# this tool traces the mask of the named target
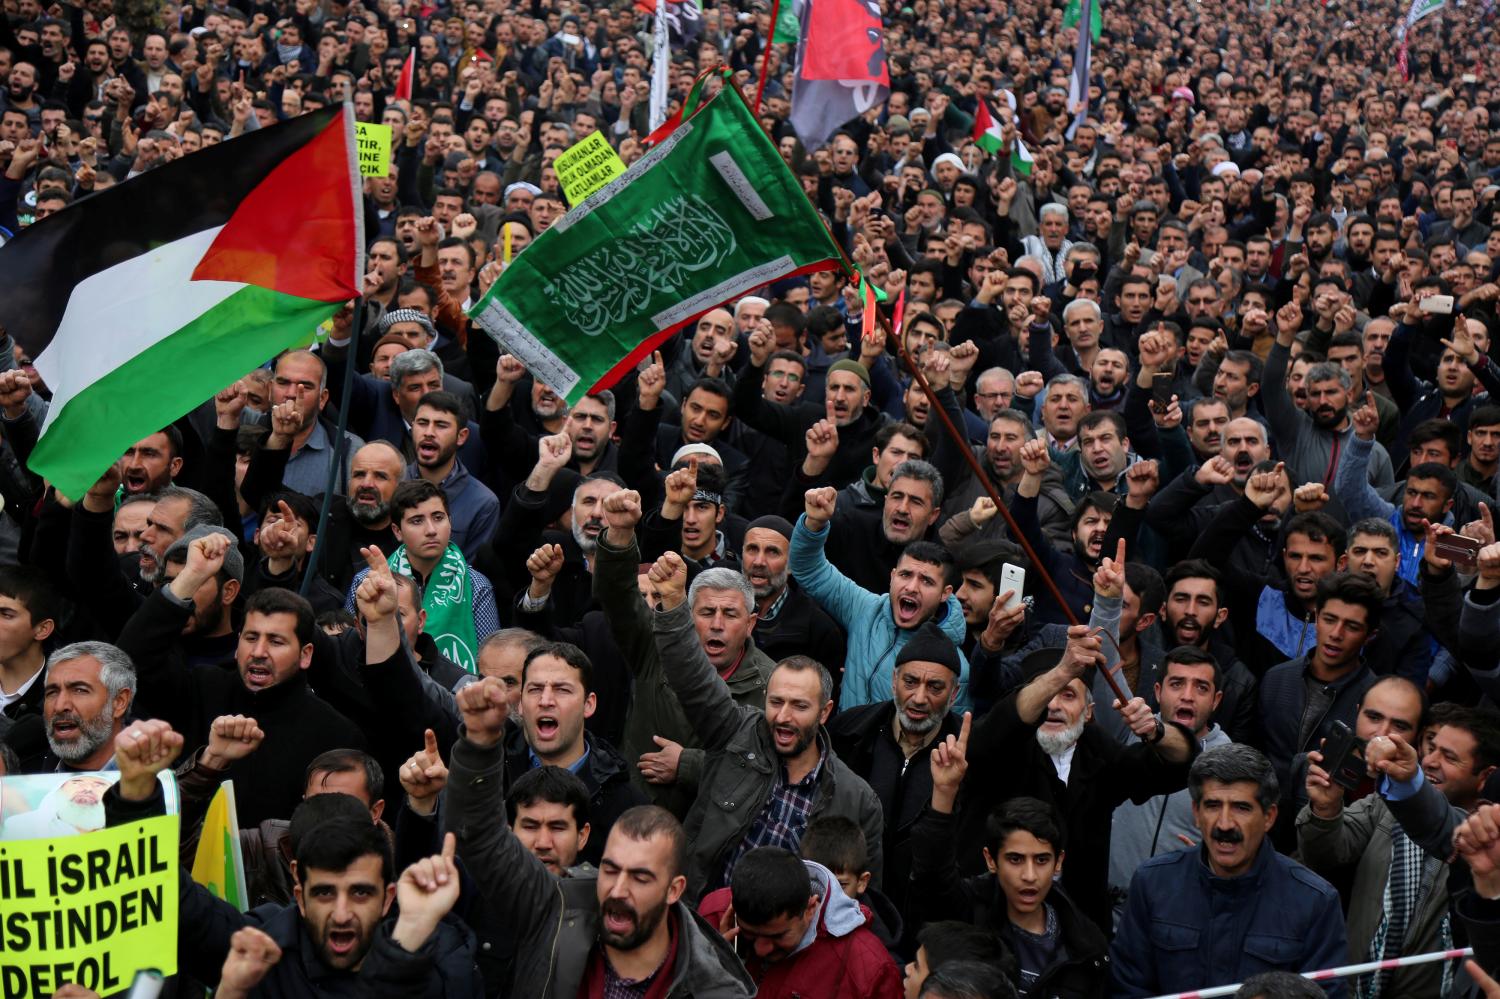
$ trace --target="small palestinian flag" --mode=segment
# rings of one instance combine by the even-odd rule
[[[1032,176],[1034,163],[1034,158],[1018,135],[1011,151],[1011,168],[1013,173],[1021,177],[1028,178]]]
[[[972,139],[985,153],[994,154],[1003,148],[1002,124],[991,115],[987,101],[981,98],[978,103],[973,126]]]
[[[239,377],[301,340],[360,291],[363,232],[352,105],[308,114],[204,149],[86,199],[24,230],[0,251],[0,272],[6,275],[7,293],[0,297],[0,322],[35,359],[35,367],[53,393],[44,428],[28,465],[69,497],[79,497],[131,444],[171,423]]]

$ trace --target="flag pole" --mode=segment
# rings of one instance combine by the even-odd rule
[[[666,111],[669,99],[670,51],[670,35],[666,15],[666,0],[657,0],[653,28],[653,63],[648,112],[648,125],[653,132],[661,127],[667,116]]]
[[[897,334],[893,332],[890,320],[876,309],[877,322],[890,340],[894,342],[899,356],[929,401],[929,413],[938,416],[954,445],[1009,527],[1012,538],[1024,551],[1049,592],[1071,624],[1077,626],[1082,624],[1065,599],[1032,545],[1020,528],[989,476],[985,473],[964,436],[959,431],[937,398],[935,392]],[[1130,698],[1109,670],[1100,668],[1099,672],[1122,705]],[[1107,632],[1100,632],[1118,649],[1118,645]]]
[[[768,77],[771,53],[779,20],[779,13],[782,0],[773,0],[769,27],[766,39],[766,49],[763,55],[760,77],[757,87],[753,111],[755,119],[759,123],[762,98]]]
[[[350,339],[347,347],[343,385],[342,404],[339,409],[331,461],[327,476],[317,524],[315,546],[309,556],[299,591],[304,598],[308,596],[326,544],[328,519],[339,481],[339,477],[348,445],[346,432],[353,394],[359,343],[366,317],[365,300],[363,294],[356,299]]]

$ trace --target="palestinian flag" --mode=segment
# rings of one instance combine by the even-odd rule
[[[1003,148],[1002,126],[991,114],[988,107],[988,102],[981,98],[978,102],[972,133],[972,139],[981,149],[990,154],[996,153]]]
[[[1034,160],[1033,156],[1018,135],[1015,140],[1010,156],[1012,172],[1020,177],[1028,178],[1032,176]]]
[[[416,49],[414,44],[404,63],[395,85],[393,99],[410,101],[412,97],[415,77],[415,63]]]
[[[0,302],[0,322],[35,359],[36,369],[55,394],[29,467],[75,499],[132,443],[166,426],[247,372],[299,341],[361,291],[362,215],[352,105],[302,116],[204,149],[86,199],[23,231],[0,251],[0,268],[8,287]]]

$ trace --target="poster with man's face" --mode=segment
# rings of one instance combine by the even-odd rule
[[[0,777],[0,841],[24,840],[73,835],[102,829],[105,825],[104,792],[120,778],[118,772],[63,772]],[[179,808],[175,780],[169,770],[157,775],[163,786],[168,814],[176,814]]]

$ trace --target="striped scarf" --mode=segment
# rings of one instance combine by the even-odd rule
[[[1404,946],[1407,931],[1441,868],[1440,860],[1429,856],[1396,825],[1392,831],[1390,873],[1385,886],[1382,917],[1372,937],[1368,953],[1368,960],[1379,961],[1399,956]],[[1362,978],[1357,988],[1358,999],[1378,999],[1389,984],[1395,970],[1387,969]],[[1441,947],[1447,949],[1452,947],[1451,916],[1445,911],[1440,927]],[[1451,995],[1454,963],[1445,962],[1440,996],[1445,999]]]

